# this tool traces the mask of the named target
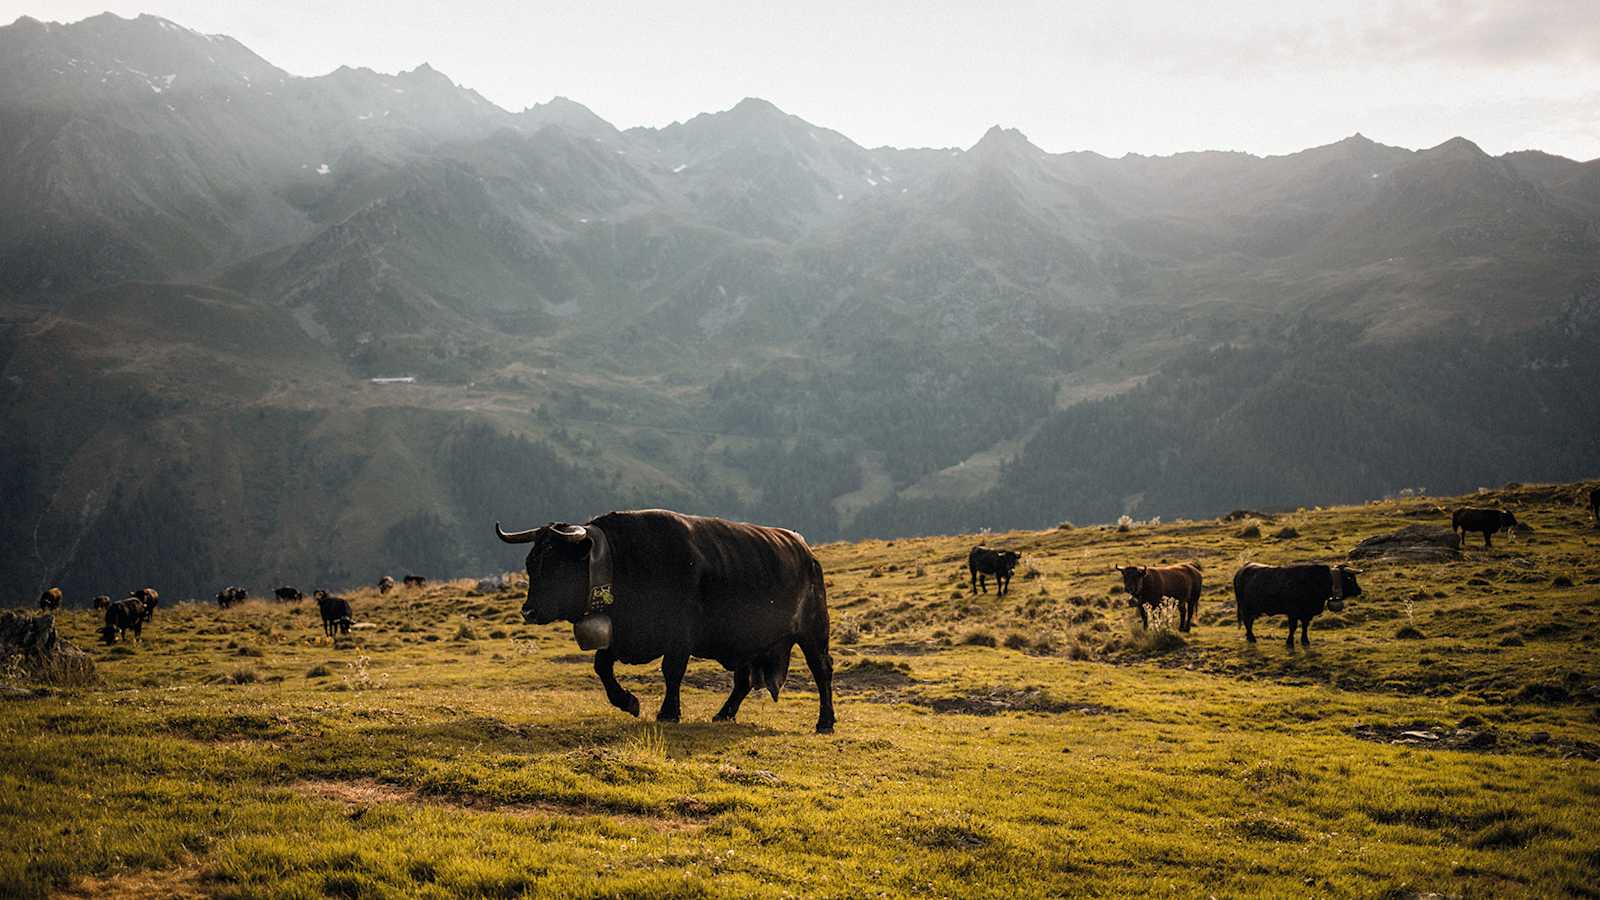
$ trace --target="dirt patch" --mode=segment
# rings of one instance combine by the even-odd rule
[[[1354,726],[1350,733],[1358,739],[1390,744],[1411,745],[1425,748],[1472,752],[1499,753],[1521,752],[1600,761],[1600,745],[1584,741],[1554,740],[1546,733],[1538,732],[1522,737],[1503,734],[1491,728],[1437,728],[1424,723],[1391,726],[1367,724]]]
[[[69,887],[54,895],[60,898],[117,898],[121,900],[168,900],[187,900],[209,896],[208,892],[201,888],[199,869],[193,866],[173,869],[144,870],[99,877],[88,877],[77,880]]]
[[[909,664],[866,659],[834,671],[834,688],[843,691],[901,688],[916,683],[917,679],[911,675]]]
[[[915,693],[905,699],[913,704],[930,708],[936,713],[987,716],[1010,712],[1028,712],[1054,714],[1073,712],[1088,715],[1112,714],[1121,711],[1112,707],[1055,697],[1044,688],[1035,686],[1020,688],[994,686],[980,689],[956,696],[931,697]]]
[[[615,820],[644,824],[655,829],[677,831],[702,827],[688,819],[705,817],[691,808],[683,808],[681,800],[677,807],[683,817],[646,815],[632,812],[624,813],[579,803],[531,802],[501,803],[486,798],[470,796],[441,796],[421,793],[413,789],[368,779],[355,779],[350,781],[309,780],[290,784],[289,788],[299,794],[317,799],[345,804],[352,819],[361,817],[369,806],[380,803],[439,806],[457,809],[517,816],[603,816]]]
[[[903,642],[892,642],[868,646],[861,646],[856,649],[861,653],[873,655],[923,656],[943,652],[948,649],[948,642],[940,642],[930,641],[917,643]]]
[[[1351,560],[1385,560],[1407,562],[1435,562],[1455,560],[1461,558],[1459,535],[1446,527],[1417,524],[1407,526],[1391,533],[1372,536],[1359,542],[1348,554]]]

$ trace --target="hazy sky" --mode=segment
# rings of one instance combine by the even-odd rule
[[[1431,0],[1416,2],[1118,0],[1096,3],[806,0],[782,5],[718,0],[642,3],[383,0],[232,3],[200,0],[0,0],[0,21],[23,16],[70,22],[108,9],[126,17],[147,11],[202,31],[232,35],[270,61],[296,74],[322,74],[343,63],[394,72],[426,62],[510,110],[566,94],[619,126],[660,125],[757,96],[869,146],[968,146],[992,123],[1018,127],[1047,151],[1090,149],[1111,155],[1219,148],[1282,154],[1360,132],[1385,143],[1422,148],[1462,134],[1492,153],[1534,147],[1580,159],[1600,158],[1600,0]]]

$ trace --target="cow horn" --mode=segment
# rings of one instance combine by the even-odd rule
[[[583,525],[554,525],[551,530],[559,537],[570,542],[578,542],[588,537],[588,531]]]
[[[534,539],[537,528],[508,533],[501,530],[500,523],[495,522],[495,531],[500,540],[506,543],[516,544],[523,543],[531,543]]]

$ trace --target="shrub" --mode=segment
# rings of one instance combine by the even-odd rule
[[[318,664],[307,671],[306,678],[320,678],[332,676],[332,670],[325,664]]]
[[[454,636],[454,640],[461,641],[467,641],[476,640],[478,636],[468,623],[462,622],[459,626]]]
[[[247,645],[240,645],[237,650],[237,655],[243,657],[247,657],[260,658],[265,656],[264,651],[258,647]]]
[[[1411,625],[1406,625],[1397,630],[1395,634],[1395,639],[1406,640],[1413,640],[1422,639],[1424,636],[1420,630]]]
[[[1261,537],[1261,531],[1258,523],[1252,521],[1236,533],[1236,537],[1243,539],[1257,539]]]
[[[229,676],[229,680],[234,684],[247,684],[254,683],[260,680],[260,676],[254,667],[246,666],[234,670]]]
[[[1131,530],[1133,523],[1131,516],[1124,514],[1117,519],[1116,527],[1116,531],[1121,532],[1127,532]]]
[[[991,631],[981,628],[969,630],[960,640],[961,645],[993,647],[999,645],[997,639]]]
[[[1014,632],[1007,635],[1003,643],[1006,648],[1014,650],[1024,650],[1030,646],[1030,639],[1020,633]]]

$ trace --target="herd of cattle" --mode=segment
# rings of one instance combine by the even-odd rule
[[[786,681],[794,646],[801,649],[819,694],[818,733],[834,729],[829,618],[822,567],[801,535],[788,530],[658,509],[607,513],[582,524],[553,523],[517,532],[494,531],[503,543],[532,545],[525,561],[529,589],[520,614],[527,624],[572,623],[579,648],[595,651],[594,668],[611,704],[637,717],[640,702],[615,679],[614,663],[642,664],[661,659],[666,692],[656,719],[671,722],[681,717],[680,686],[690,657],[715,660],[734,673],[733,690],[714,719],[733,720],[750,690],[764,686],[775,701]],[[1309,646],[1308,625],[1321,612],[1343,610],[1347,599],[1362,595],[1357,568],[1316,563],[1275,566],[1247,562],[1235,572],[1232,583],[1237,620],[1248,642],[1255,643],[1253,623],[1264,616],[1286,616],[1290,651],[1298,627],[1301,646]],[[1204,578],[1198,564],[1116,566],[1129,602],[1148,628],[1148,610],[1174,600],[1182,632],[1194,627]],[[104,642],[108,643],[152,620],[159,596],[147,587],[117,601],[96,597],[96,608],[105,610]],[[969,551],[968,568],[972,593],[986,592],[993,577],[998,597],[1007,594],[1021,553],[979,545]],[[1513,513],[1498,509],[1466,507],[1452,512],[1452,529],[1458,536],[1479,532],[1489,548],[1494,534],[1519,527]],[[315,590],[325,634],[348,633],[354,618],[349,600]],[[215,596],[222,609],[249,598],[247,590],[230,585]],[[40,597],[41,610],[60,607],[62,591],[52,587]],[[299,602],[305,595],[285,585],[272,591],[280,601]],[[1600,488],[1589,494],[1589,508],[1600,528]],[[380,594],[395,590],[395,580],[386,575],[376,583]],[[409,574],[401,581],[407,587],[422,587],[425,578]]]
[[[152,621],[159,602],[159,594],[155,589],[147,587],[130,592],[125,598],[113,601],[109,595],[99,595],[92,599],[95,610],[104,612],[104,624],[100,631],[102,641],[108,645],[125,638],[130,630],[136,639],[141,638],[143,626]],[[315,590],[312,597],[318,604],[325,635],[348,634],[354,622],[352,608],[348,599],[334,596],[323,590]],[[244,587],[228,586],[216,592],[215,598],[218,608],[225,609],[250,599],[249,591]],[[59,587],[51,587],[41,593],[38,603],[41,611],[50,612],[60,608],[64,595]],[[298,603],[306,598],[301,591],[291,586],[280,586],[271,592],[278,601]],[[386,574],[376,583],[380,593],[386,594],[395,588],[396,581]],[[406,575],[401,583],[408,587],[423,587],[427,580],[424,576]]]

